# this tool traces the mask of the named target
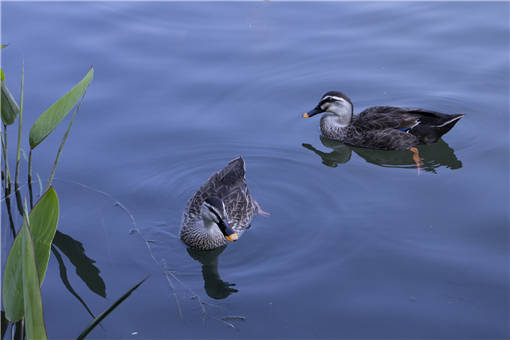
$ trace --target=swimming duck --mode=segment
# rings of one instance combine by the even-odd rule
[[[233,242],[237,240],[244,231],[248,229],[256,211],[263,216],[269,215],[262,210],[256,201],[252,199],[247,186],[245,176],[245,163],[241,156],[228,163],[225,168],[213,174],[209,179],[188,201],[183,218],[183,223],[180,233],[181,240],[188,246],[203,250],[211,250],[226,245],[228,241]]]
[[[415,109],[386,106],[379,106],[371,107],[363,111],[358,115],[353,115],[353,105],[351,101],[344,93],[337,91],[331,91],[324,94],[316,107],[302,116],[308,118],[323,112],[320,123],[320,128],[323,135],[327,138],[339,141],[353,146],[386,150],[409,150],[413,152],[413,159],[419,168],[421,162],[416,146],[423,144],[429,144],[437,142],[441,136],[448,132],[464,115],[460,114],[447,114],[421,109]]]

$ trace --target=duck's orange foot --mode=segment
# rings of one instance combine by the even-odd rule
[[[258,214],[262,216],[266,217],[270,216],[270,213],[263,210],[262,209],[257,201],[254,200],[254,203],[257,209],[257,214]]]
[[[420,175],[420,170],[423,165],[422,159],[419,155],[419,151],[417,148],[413,147],[412,146],[409,150],[413,153],[413,160],[415,163],[417,167],[418,175]]]

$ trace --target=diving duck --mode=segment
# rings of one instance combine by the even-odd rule
[[[320,128],[323,135],[327,138],[353,146],[386,150],[409,150],[413,152],[413,159],[419,168],[420,162],[417,146],[423,144],[429,144],[437,142],[441,136],[448,132],[464,115],[460,114],[445,114],[427,110],[395,107],[389,106],[379,106],[371,107],[363,111],[358,115],[353,115],[353,105],[351,101],[344,93],[337,91],[331,91],[324,94],[316,107],[302,116],[308,118],[323,112],[320,123]]]
[[[233,242],[237,240],[244,231],[248,229],[256,211],[263,216],[269,215],[262,210],[256,201],[252,199],[248,189],[245,177],[245,163],[241,156],[228,163],[225,168],[213,174],[209,179],[188,201],[183,218],[183,223],[180,233],[181,240],[190,247],[205,250],[211,250],[226,245],[228,241]]]

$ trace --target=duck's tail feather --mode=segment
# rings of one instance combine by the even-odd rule
[[[447,120],[438,125],[436,125],[436,127],[439,131],[441,136],[445,134],[452,129],[459,120],[463,117],[464,117],[464,114],[454,114]]]
[[[219,176],[224,184],[230,185],[236,182],[241,179],[245,179],[245,163],[242,157],[239,156],[228,163],[226,167],[219,172]]]
[[[455,125],[465,114],[455,114],[451,115],[443,115],[442,119],[436,121],[432,125],[430,119],[427,125],[427,122],[421,122],[417,125],[410,129],[409,128],[409,132],[419,138],[420,142],[426,144],[434,143],[438,141],[442,136],[452,129]]]

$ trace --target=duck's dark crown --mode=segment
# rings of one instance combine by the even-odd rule
[[[327,97],[336,97],[341,98],[347,101],[352,105],[352,103],[349,97],[343,93],[339,91],[329,91],[323,95],[321,100],[325,99]]]

